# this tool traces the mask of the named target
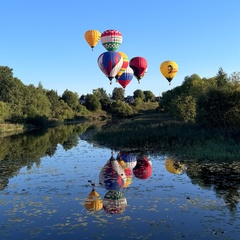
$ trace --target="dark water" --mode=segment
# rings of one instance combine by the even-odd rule
[[[216,163],[178,162],[169,156],[158,153],[143,152],[137,151],[130,153],[123,150],[117,151],[102,147],[82,139],[82,134],[88,126],[75,126],[61,127],[43,132],[37,135],[29,134],[0,139],[0,240],[25,239],[158,239],[240,239],[240,213],[239,206],[240,162],[222,163]],[[86,201],[93,188],[99,196]]]

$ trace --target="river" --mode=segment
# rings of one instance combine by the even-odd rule
[[[45,131],[18,135],[0,139],[0,206],[1,218],[0,232],[1,240],[30,239],[105,239],[195,239],[239,239],[240,233],[240,212],[239,208],[240,178],[240,162],[220,163],[178,161],[170,156],[158,153],[125,150],[117,151],[86,140],[82,136],[88,126],[80,125],[78,126],[63,126]]]

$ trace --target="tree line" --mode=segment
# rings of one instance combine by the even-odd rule
[[[60,120],[70,120],[77,119],[80,117],[88,115],[90,112],[102,110],[112,113],[117,113],[118,115],[123,117],[133,113],[132,109],[128,104],[124,102],[124,89],[120,88],[115,88],[112,93],[112,95],[106,93],[106,92],[103,88],[95,89],[84,97],[84,105],[79,101],[83,95],[80,98],[78,93],[66,89],[60,97],[56,90],[46,90],[40,82],[36,88],[33,84],[28,85],[24,85],[21,80],[13,76],[13,69],[7,66],[0,66],[0,123],[17,123],[26,124],[43,125],[51,119]],[[136,97],[140,94],[144,95],[144,101],[154,100],[155,97],[151,91],[144,91],[145,95],[140,90],[135,93]]]
[[[112,94],[107,94],[103,88],[94,89],[90,94],[78,96],[79,94],[66,89],[60,97],[56,90],[45,90],[40,82],[36,88],[33,84],[25,85],[19,79],[13,76],[13,69],[6,66],[0,66],[0,123],[30,123],[36,125],[43,125],[51,119],[62,120],[72,120],[89,114],[93,112],[102,110],[119,117],[128,117],[138,112],[139,109],[144,103],[155,102],[156,98],[151,91],[144,91],[137,89],[133,94],[131,101],[126,101],[124,88],[114,88]],[[216,76],[209,78],[200,78],[196,73],[190,76],[186,76],[182,84],[162,94],[156,107],[157,112],[169,113],[175,120],[186,122],[201,123],[211,127],[236,127],[240,125],[240,72],[235,72],[229,76],[220,67]]]
[[[168,112],[177,120],[187,122],[200,123],[208,127],[213,128],[217,127],[221,128],[238,127],[240,126],[240,72],[235,72],[229,76],[224,72],[222,68],[219,68],[218,72],[215,77],[207,78],[200,78],[196,73],[190,76],[186,76],[181,86],[179,86],[162,94],[159,104],[159,108],[161,111]]]

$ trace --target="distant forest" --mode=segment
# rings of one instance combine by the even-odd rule
[[[136,90],[133,94],[133,99],[126,102],[123,88],[114,88],[112,95],[108,95],[104,89],[100,88],[84,96],[66,89],[60,97],[56,90],[46,90],[40,82],[36,88],[33,84],[26,86],[17,78],[13,76],[13,69],[7,66],[0,66],[0,123],[18,123],[22,124],[29,123],[37,125],[41,125],[52,119],[61,120],[78,119],[79,117],[86,116],[91,112],[98,111],[105,111],[111,114],[121,117],[128,117],[136,113],[136,109],[145,103],[155,102],[156,98],[151,91]],[[161,97],[157,99],[156,112],[161,113],[168,113],[175,119],[179,121],[205,124],[207,126],[212,127],[231,128],[240,126],[240,72],[235,72],[228,76],[221,67],[215,77],[208,78],[200,78],[197,74],[193,74],[184,78],[182,85],[162,93]]]

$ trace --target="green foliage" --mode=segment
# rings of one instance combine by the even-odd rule
[[[117,116],[120,117],[127,117],[133,114],[133,110],[130,105],[119,100],[112,102],[111,108],[111,112]]]
[[[0,102],[0,123],[4,123],[4,121],[8,118],[9,114],[9,106],[5,103],[1,101]]]
[[[133,95],[134,99],[139,98],[143,100],[145,100],[145,95],[142,90],[138,89],[134,91]]]
[[[196,100],[192,96],[186,95],[180,95],[171,100],[171,107],[169,111],[175,119],[180,121],[187,122],[195,122],[196,112]]]
[[[101,109],[101,105],[98,98],[95,94],[87,94],[85,100],[85,105],[88,110],[92,111],[96,111]]]
[[[155,96],[151,91],[147,90],[148,91],[143,91],[144,95],[144,100],[147,102],[155,101]]]
[[[68,104],[70,108],[71,107],[74,111],[75,109],[79,103],[78,101],[79,97],[78,94],[71,91],[67,89],[67,91],[66,89],[62,95],[62,100]]]
[[[200,98],[198,102],[197,121],[203,123],[211,127],[217,127],[221,128],[230,127],[235,127],[240,126],[240,91],[236,90],[227,90],[219,88],[213,88],[208,91],[205,97]]]
[[[114,88],[113,92],[112,93],[112,99],[118,101],[116,100],[124,101],[124,94],[125,92],[123,88]]]

